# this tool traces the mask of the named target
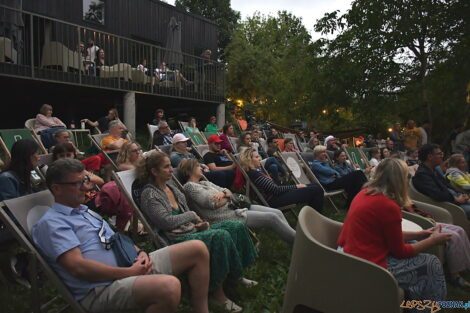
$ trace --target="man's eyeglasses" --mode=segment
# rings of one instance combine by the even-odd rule
[[[56,183],[54,184],[63,185],[69,185],[73,186],[77,188],[89,187],[91,185],[91,181],[89,176],[85,176],[83,180],[75,182],[62,182]]]

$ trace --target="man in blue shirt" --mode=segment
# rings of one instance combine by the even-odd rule
[[[174,275],[187,273],[191,289],[192,303],[195,312],[208,313],[207,299],[209,275],[209,255],[204,243],[200,241],[190,241],[163,248],[148,254],[136,247],[138,254],[133,265],[129,267],[118,267],[114,252],[105,248],[102,242],[107,242],[114,232],[96,213],[92,212],[83,204],[87,190],[92,187],[83,166],[79,161],[71,159],[60,159],[53,163],[47,170],[47,184],[55,198],[55,203],[33,227],[32,232],[34,243],[43,254],[48,262],[68,287],[74,296],[88,312],[96,312],[126,310],[142,308],[147,312],[176,312],[180,299],[181,288],[179,280]],[[103,228],[105,232],[99,232]]]
[[[319,145],[314,148],[314,161],[311,166],[311,170],[326,190],[331,191],[340,189],[344,189],[347,195],[345,207],[348,210],[350,204],[356,195],[362,188],[363,184],[367,182],[367,178],[362,171],[356,171],[342,176],[328,165],[327,147]]]

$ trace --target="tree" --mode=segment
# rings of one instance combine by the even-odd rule
[[[433,120],[432,102],[428,97],[427,77],[439,64],[448,60],[452,53],[452,48],[458,44],[462,37],[465,17],[458,13],[465,1],[451,0],[355,0],[350,10],[342,16],[338,16],[337,12],[328,13],[316,24],[316,30],[325,33],[340,31],[338,37],[328,43],[325,53],[329,58],[336,60],[350,60],[356,71],[351,92],[356,105],[368,107],[367,102],[373,99],[379,100],[385,104],[397,104],[397,99],[405,90],[415,95],[411,107],[420,110],[424,107],[428,119]],[[420,96],[416,97],[417,90]]]
[[[307,93],[309,89],[309,80],[311,76],[307,64],[310,54],[308,50],[311,43],[310,36],[299,18],[285,12],[279,12],[276,17],[268,16],[268,17],[257,14],[243,22],[234,33],[233,40],[226,48],[226,58],[228,65],[227,81],[228,96],[235,99],[241,99],[248,103],[249,107],[260,116],[282,123],[287,124],[295,118],[299,118],[303,114],[298,110],[307,99]]]
[[[219,26],[218,41],[218,47],[220,50],[222,57],[226,46],[228,45],[232,38],[232,34],[235,29],[240,18],[240,13],[232,9],[231,6],[230,0],[175,0],[175,6],[183,9],[188,12],[200,15],[214,21]]]

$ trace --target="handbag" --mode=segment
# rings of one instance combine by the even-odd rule
[[[87,212],[92,216],[102,222],[98,234],[100,241],[104,246],[106,250],[112,250],[115,256],[117,263],[118,267],[131,267],[135,260],[138,255],[133,242],[132,239],[127,236],[120,233],[114,233],[108,240],[105,236],[105,226],[103,218],[100,215],[93,211],[88,209]]]
[[[117,263],[119,267],[131,267],[137,257],[137,252],[134,245],[132,239],[127,236],[120,233],[115,233],[111,238],[111,248],[115,256]]]
[[[236,193],[233,193],[230,197],[228,207],[234,210],[238,209],[249,208],[251,205],[251,203],[248,197],[244,195]]]

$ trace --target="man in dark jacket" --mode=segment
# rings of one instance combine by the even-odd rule
[[[425,144],[419,149],[418,157],[421,164],[412,180],[414,187],[421,193],[431,198],[436,201],[445,202],[450,202],[459,205],[466,213],[468,218],[470,219],[470,207],[469,198],[467,195],[459,194],[455,191],[452,188],[445,178],[435,171],[435,167],[442,163],[443,157],[443,153],[438,145],[432,144]]]
[[[153,137],[153,146],[171,145],[173,141],[172,142],[172,137],[171,130],[169,126],[166,122],[162,121],[161,121],[158,126],[159,126],[158,130],[155,131]]]

